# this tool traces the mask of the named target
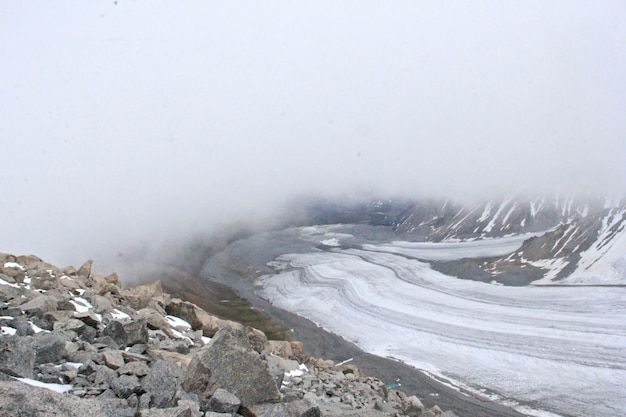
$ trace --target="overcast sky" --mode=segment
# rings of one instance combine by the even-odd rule
[[[626,191],[626,2],[622,1],[197,1],[5,1],[0,2],[0,227],[0,252],[33,253],[55,262],[76,263],[103,247],[206,228],[229,219],[259,217],[299,194],[349,194],[488,196],[497,192]]]

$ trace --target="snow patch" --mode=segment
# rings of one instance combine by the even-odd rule
[[[70,391],[73,387],[72,385],[60,384],[50,383],[46,383],[38,381],[28,378],[13,378],[22,382],[32,386],[43,388],[59,393],[64,393]]]
[[[15,262],[6,262],[4,265],[5,268],[17,268],[23,270],[25,270],[24,266]]]

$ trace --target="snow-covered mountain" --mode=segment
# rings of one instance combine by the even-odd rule
[[[626,201],[604,198],[584,198],[564,197],[529,199],[512,195],[498,200],[492,200],[477,204],[461,204],[448,201],[430,201],[413,203],[397,217],[394,223],[396,231],[408,239],[438,242],[451,242],[484,239],[515,235],[528,234],[528,238],[518,250],[501,258],[476,260],[456,264],[453,268],[469,268],[478,266],[483,274],[482,279],[503,279],[508,283],[522,284],[532,282],[536,284],[564,283],[573,284],[626,283]],[[439,265],[442,269],[450,272],[451,265]]]

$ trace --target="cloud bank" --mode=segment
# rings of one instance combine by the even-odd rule
[[[201,232],[231,221],[267,216],[298,195],[377,195],[477,197],[506,192],[624,192],[626,188],[626,48],[626,7],[623,2],[477,2],[399,1],[384,5],[379,2],[133,2],[122,0],[105,2],[6,2],[0,5],[0,132],[3,161],[1,165],[0,251],[37,254],[54,262],[75,263],[130,242]]]

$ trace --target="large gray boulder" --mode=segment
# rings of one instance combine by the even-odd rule
[[[52,363],[59,362],[67,354],[66,345],[67,339],[58,333],[40,333],[35,336],[33,344],[31,346],[35,353],[35,364]]]
[[[106,412],[102,404],[95,400],[90,400],[80,399],[74,396],[61,394],[42,388],[38,388],[19,382],[12,382],[0,381],[0,417],[30,416],[35,417],[111,417],[111,414]]]
[[[196,393],[201,399],[209,397],[216,388],[223,388],[240,399],[243,406],[251,405],[264,402],[274,402],[280,400],[280,394],[272,376],[269,371],[267,365],[253,349],[244,330],[232,328],[228,326],[221,329],[209,343],[195,355],[188,366],[183,385],[184,390]]]
[[[35,353],[32,348],[33,337],[7,336],[0,336],[0,371],[11,376],[24,377],[32,378],[33,374],[33,368],[35,364]]]
[[[142,386],[145,391],[150,395],[150,403],[151,407],[164,408],[173,407],[175,404],[175,396],[178,383],[177,377],[178,371],[174,368],[175,366],[170,362],[162,360],[156,360],[152,366],[143,381]]]

